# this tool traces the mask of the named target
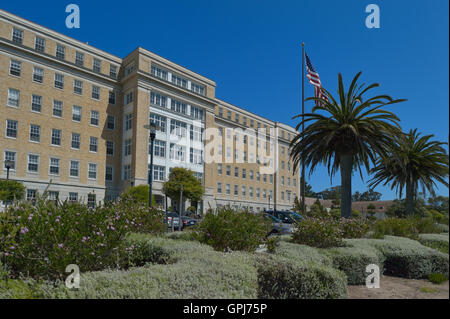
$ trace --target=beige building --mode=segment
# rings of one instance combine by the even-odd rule
[[[300,186],[298,172],[294,172],[289,157],[289,143],[297,133],[294,128],[259,116],[215,97],[215,82],[140,47],[124,58],[120,58],[4,11],[0,10],[0,157],[0,178],[6,178],[7,171],[3,163],[7,160],[14,162],[9,178],[23,182],[27,189],[27,198],[31,199],[48,188],[51,197],[94,203],[115,198],[128,187],[148,183],[149,153],[149,132],[143,127],[151,121],[162,127],[157,133],[154,154],[154,190],[158,204],[165,207],[162,185],[173,167],[184,167],[192,170],[205,186],[205,196],[200,206],[203,211],[226,205],[245,207],[255,211],[271,208],[290,209]],[[211,131],[219,134],[212,139]],[[212,144],[215,151],[209,152]]]

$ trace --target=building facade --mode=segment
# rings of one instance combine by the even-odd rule
[[[300,186],[298,172],[294,172],[289,156],[289,144],[297,132],[292,127],[266,119],[215,97],[215,82],[140,47],[124,58],[120,58],[4,11],[0,10],[0,149],[1,155],[0,178],[6,178],[5,159],[13,162],[9,177],[24,183],[28,200],[47,189],[51,198],[76,200],[93,204],[106,200],[113,200],[129,187],[148,183],[150,158],[149,131],[143,127],[151,122],[159,125],[154,146],[154,192],[159,207],[167,206],[161,186],[168,179],[171,168],[182,167],[192,170],[205,186],[205,195],[200,207],[202,211],[227,205],[258,211],[270,208],[290,209]]]

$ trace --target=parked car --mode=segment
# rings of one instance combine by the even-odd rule
[[[274,216],[267,213],[263,213],[263,217],[271,221],[272,225],[272,227],[271,231],[269,235],[273,234],[286,235],[291,234],[293,230],[293,226],[292,224],[284,223],[278,218]]]
[[[173,225],[174,229],[180,230],[180,228],[179,215],[175,212],[166,212],[166,216],[164,221],[168,226],[168,228],[172,228],[172,219],[173,221]]]
[[[181,218],[183,223],[183,228],[187,227],[191,227],[197,224],[197,221],[186,216],[182,216]]]
[[[297,221],[297,218],[289,212],[285,211],[274,211],[270,210],[272,211],[267,211],[266,213],[279,219],[284,223],[289,224],[295,224],[293,223]]]

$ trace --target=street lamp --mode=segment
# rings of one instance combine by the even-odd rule
[[[269,209],[270,211],[270,207],[271,195],[268,196],[269,205]]]
[[[9,173],[10,169],[14,167],[15,162],[11,160],[6,160],[4,161],[5,167],[7,170],[7,180],[9,180]]]
[[[144,128],[150,131],[150,137],[151,143],[150,147],[151,161],[150,166],[149,193],[149,209],[153,208],[152,207],[152,194],[153,174],[153,165],[154,141],[156,137],[156,131],[161,129],[161,127],[152,122],[151,121],[150,125],[145,125]]]

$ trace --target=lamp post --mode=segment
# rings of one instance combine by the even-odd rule
[[[270,207],[271,195],[268,196],[269,206],[269,210],[270,212]]]
[[[154,141],[156,137],[156,131],[160,129],[160,127],[155,124],[151,122],[150,125],[145,125],[144,128],[148,130],[150,130],[150,139],[151,143],[150,148],[150,156],[151,158],[150,169],[149,176],[150,174],[149,183],[149,209],[153,208],[152,207],[152,194],[153,174],[153,165]]]
[[[4,160],[5,167],[7,170],[7,180],[9,180],[9,172],[11,168],[13,168],[15,163],[13,162],[15,161],[7,160],[5,162]]]

